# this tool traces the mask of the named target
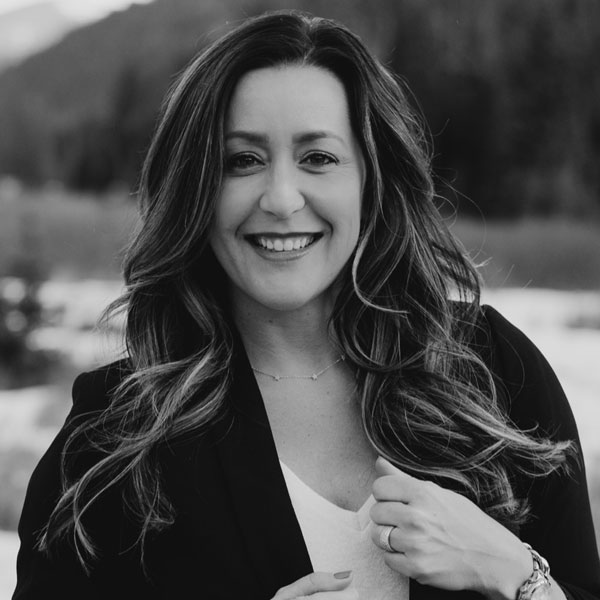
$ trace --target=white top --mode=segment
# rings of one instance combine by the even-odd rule
[[[286,465],[280,461],[290,497],[315,571],[335,572],[353,570],[353,586],[357,589],[361,600],[409,600],[409,581],[407,577],[399,574],[388,567],[383,560],[383,551],[374,544],[371,538],[371,530],[374,525],[369,516],[369,511],[375,500],[372,494],[357,512],[341,508],[324,498],[307,485]]]

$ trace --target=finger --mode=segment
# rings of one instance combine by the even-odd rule
[[[380,526],[378,525],[371,528],[371,537],[372,541],[377,547],[386,552],[403,552],[404,550],[401,546],[402,538],[400,530],[394,526]]]
[[[378,501],[371,506],[369,513],[371,520],[377,525],[385,526],[392,525],[401,528],[409,524],[415,519],[411,518],[416,511],[414,507],[405,503],[396,501]]]
[[[379,501],[395,501],[407,503],[414,501],[418,501],[427,495],[436,485],[429,481],[422,481],[404,472],[393,465],[388,461],[382,457],[378,457],[376,464],[376,470],[380,476],[373,482],[372,491],[375,499]]]
[[[373,526],[370,532],[370,536],[373,543],[381,550],[388,553],[398,553],[403,554],[408,553],[412,553],[420,548],[427,540],[426,536],[423,532],[418,530],[408,531],[399,527],[394,526],[390,533],[389,526]],[[385,545],[385,540],[389,542],[390,549]]]
[[[286,586],[279,589],[272,600],[292,600],[304,596],[308,596],[319,592],[336,591],[345,589],[352,581],[352,571],[346,571],[337,573],[315,572],[305,576]]]
[[[331,592],[319,592],[310,596],[305,596],[296,600],[360,600],[359,594],[356,588],[352,587],[351,589],[350,587],[343,590],[339,590]]]
[[[421,482],[413,478],[412,481],[396,475],[379,476],[373,483],[372,488],[372,493],[375,499],[380,502],[387,501],[409,503],[419,495],[421,487]]]
[[[311,595],[296,599],[298,600],[360,600],[359,594],[356,588],[351,588],[330,592],[321,592]]]
[[[375,465],[377,474],[381,476],[390,475],[398,475],[403,476],[407,478],[415,479],[395,466],[382,456],[378,456]]]
[[[424,583],[423,578],[425,574],[422,569],[418,567],[417,563],[413,560],[409,554],[397,553],[385,553],[383,557],[385,562],[388,567],[397,572],[413,579],[420,583]]]

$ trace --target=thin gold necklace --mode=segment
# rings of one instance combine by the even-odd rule
[[[343,353],[338,359],[333,362],[317,373],[313,373],[309,375],[288,375],[272,374],[258,369],[252,366],[251,367],[254,372],[261,374],[270,378],[277,382],[283,379],[310,379],[315,381],[322,375],[327,371],[340,362],[345,360],[345,356]]]

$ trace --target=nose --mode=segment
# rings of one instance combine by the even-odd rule
[[[295,173],[293,167],[285,165],[274,165],[268,177],[260,198],[259,205],[262,210],[275,216],[279,219],[284,219],[289,217],[294,213],[302,209],[305,205],[305,198],[299,187],[299,183]]]

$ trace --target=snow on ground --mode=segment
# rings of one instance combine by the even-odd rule
[[[75,282],[52,281],[46,282],[40,287],[39,298],[49,322],[47,326],[38,329],[31,338],[32,346],[51,350],[55,350],[67,354],[74,364],[84,369],[91,365],[111,361],[120,350],[120,341],[116,331],[121,324],[117,321],[110,324],[115,328],[101,335],[98,320],[108,304],[118,297],[122,290],[122,283],[113,281],[88,280]]]
[[[600,293],[585,293],[530,289],[485,290],[483,301],[495,307],[526,334],[539,347],[555,370],[569,398],[578,425],[589,473],[598,473],[598,469],[589,469],[589,465],[600,461]],[[40,291],[40,297],[44,306],[53,319],[52,325],[37,332],[33,341],[37,346],[64,351],[81,369],[111,360],[119,350],[118,336],[102,336],[94,328],[97,318],[105,306],[120,293],[121,286],[118,282],[85,281],[81,282],[50,282],[43,285]],[[42,386],[14,391],[0,391],[0,449],[23,445],[41,453],[55,433],[51,428],[40,428],[34,423],[53,392],[51,388]],[[11,532],[0,532],[0,600],[9,600],[15,583],[15,559],[18,546],[16,534]],[[594,323],[596,328],[574,328],[573,324]]]
[[[0,390],[0,452],[4,449],[25,446],[29,448],[33,448],[41,453],[51,442],[56,432],[53,428],[47,427],[40,428],[37,422],[38,416],[52,394],[52,389],[48,386],[38,386],[14,390]]]
[[[15,560],[18,549],[18,539],[16,533],[10,532],[0,531],[0,600],[10,600],[16,581],[16,571]]]

